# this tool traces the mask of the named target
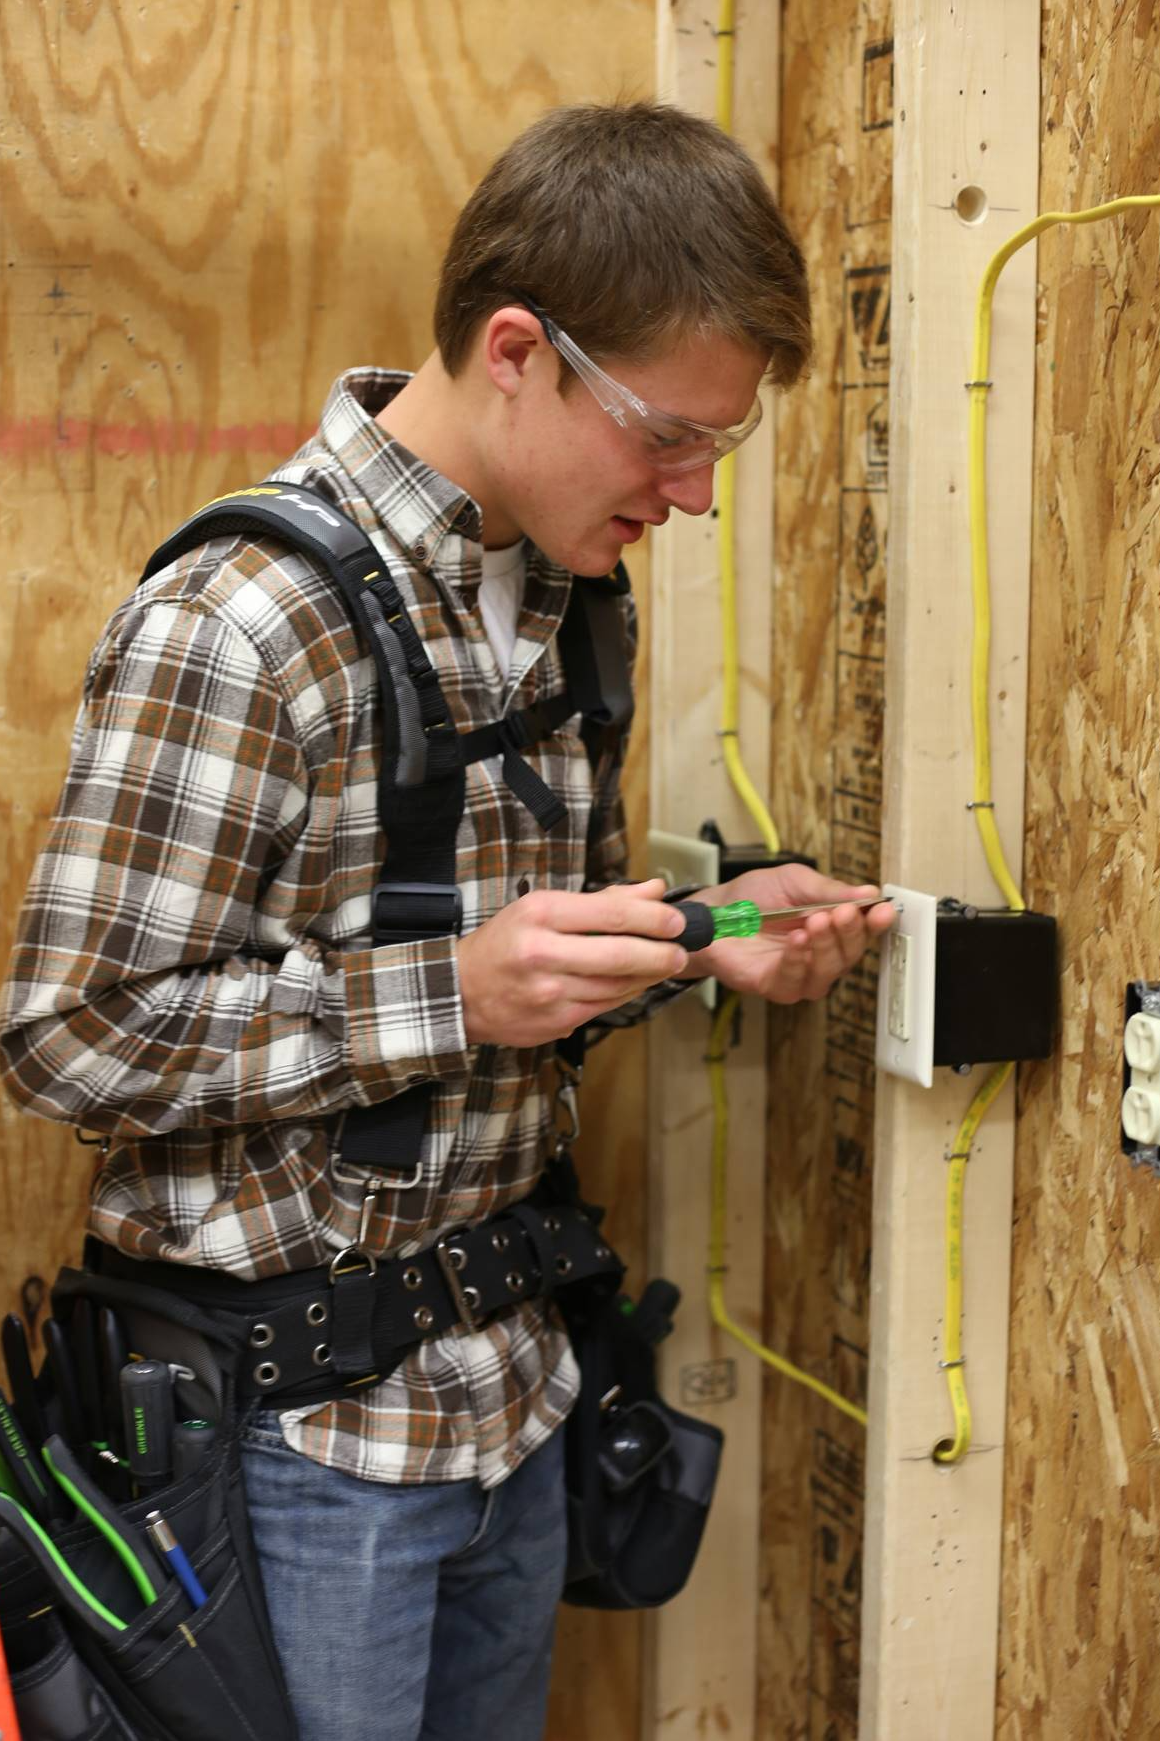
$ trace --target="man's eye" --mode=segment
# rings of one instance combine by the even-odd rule
[[[671,451],[696,439],[692,433],[675,430],[665,430],[650,426],[646,430],[646,438],[651,448],[658,451]]]

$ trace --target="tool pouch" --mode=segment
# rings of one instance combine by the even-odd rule
[[[104,1535],[85,1519],[49,1524],[44,1531],[54,1551],[14,1522],[0,1534],[0,1618],[22,1732],[32,1741],[224,1741],[295,1741],[297,1731],[268,1622],[258,1562],[248,1525],[232,1374],[239,1353],[235,1328],[215,1314],[149,1288],[65,1269],[53,1290],[54,1315],[67,1322],[70,1302],[82,1296],[114,1309],[129,1327],[133,1353],[169,1362],[180,1370],[175,1385],[183,1409],[213,1420],[218,1433],[210,1457],[192,1474],[116,1506],[123,1532],[148,1570],[157,1598],[147,1603]],[[196,1607],[151,1546],[144,1527],[147,1512],[159,1509],[187,1554],[207,1599]],[[46,1388],[42,1401],[49,1425],[56,1425],[55,1400]],[[123,1630],[102,1617],[100,1609],[124,1623]],[[100,1606],[79,1596],[77,1584]]]
[[[569,1515],[569,1558],[563,1601],[575,1606],[614,1609],[651,1608],[671,1600],[685,1585],[697,1555],[715,1485],[723,1442],[721,1430],[670,1407],[658,1394],[655,1371],[655,1345],[669,1330],[680,1292],[670,1283],[657,1279],[649,1284],[636,1307],[624,1295],[563,1305],[581,1374],[581,1391],[566,1430],[566,1479]]]
[[[54,1609],[4,1623],[5,1649],[10,1658],[10,1677],[22,1736],[29,1741],[129,1741],[136,1741],[142,1732],[129,1727],[118,1714],[101,1685],[83,1663]]]

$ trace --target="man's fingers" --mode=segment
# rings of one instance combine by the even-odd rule
[[[529,915],[548,928],[560,932],[617,936],[631,935],[660,939],[670,939],[680,935],[684,928],[684,916],[661,900],[665,887],[663,880],[658,878],[642,884],[618,885],[592,893],[575,894],[546,891],[524,899],[529,903]]]
[[[597,1011],[602,1013],[628,1002],[645,992],[656,981],[650,980],[635,982],[618,979],[604,979],[597,977],[568,976],[557,983],[561,1001],[584,1006],[589,1014]]]
[[[812,950],[814,971],[818,979],[828,984],[854,964],[864,951],[868,939],[860,911],[852,907],[844,907],[823,915],[813,915],[806,924]]]
[[[648,985],[682,972],[687,964],[689,954],[678,945],[635,936],[574,935],[542,932],[530,947],[542,957],[541,965],[550,970],[571,976],[590,977]]]

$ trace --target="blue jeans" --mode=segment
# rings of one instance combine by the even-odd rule
[[[260,1412],[243,1436],[243,1466],[251,1521],[273,1629],[302,1741],[476,1741],[540,1741],[543,1730],[556,1607],[567,1557],[562,1432],[558,1431],[503,1483],[485,1492],[473,1480],[405,1487],[372,1482],[321,1466],[286,1447],[273,1412]]]

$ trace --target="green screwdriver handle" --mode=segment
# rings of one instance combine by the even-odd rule
[[[785,920],[805,918],[816,912],[827,912],[846,906],[864,909],[888,902],[888,898],[875,894],[871,896],[767,910],[759,909],[754,902],[743,899],[721,906],[712,906],[692,900],[672,904],[686,917],[686,930],[676,939],[690,952],[701,950],[721,938],[732,937],[748,938],[758,935],[765,920]]]
[[[741,900],[717,907],[691,900],[673,904],[686,918],[685,930],[676,940],[691,953],[706,948],[721,937],[754,937],[761,931],[762,915],[755,902]]]

